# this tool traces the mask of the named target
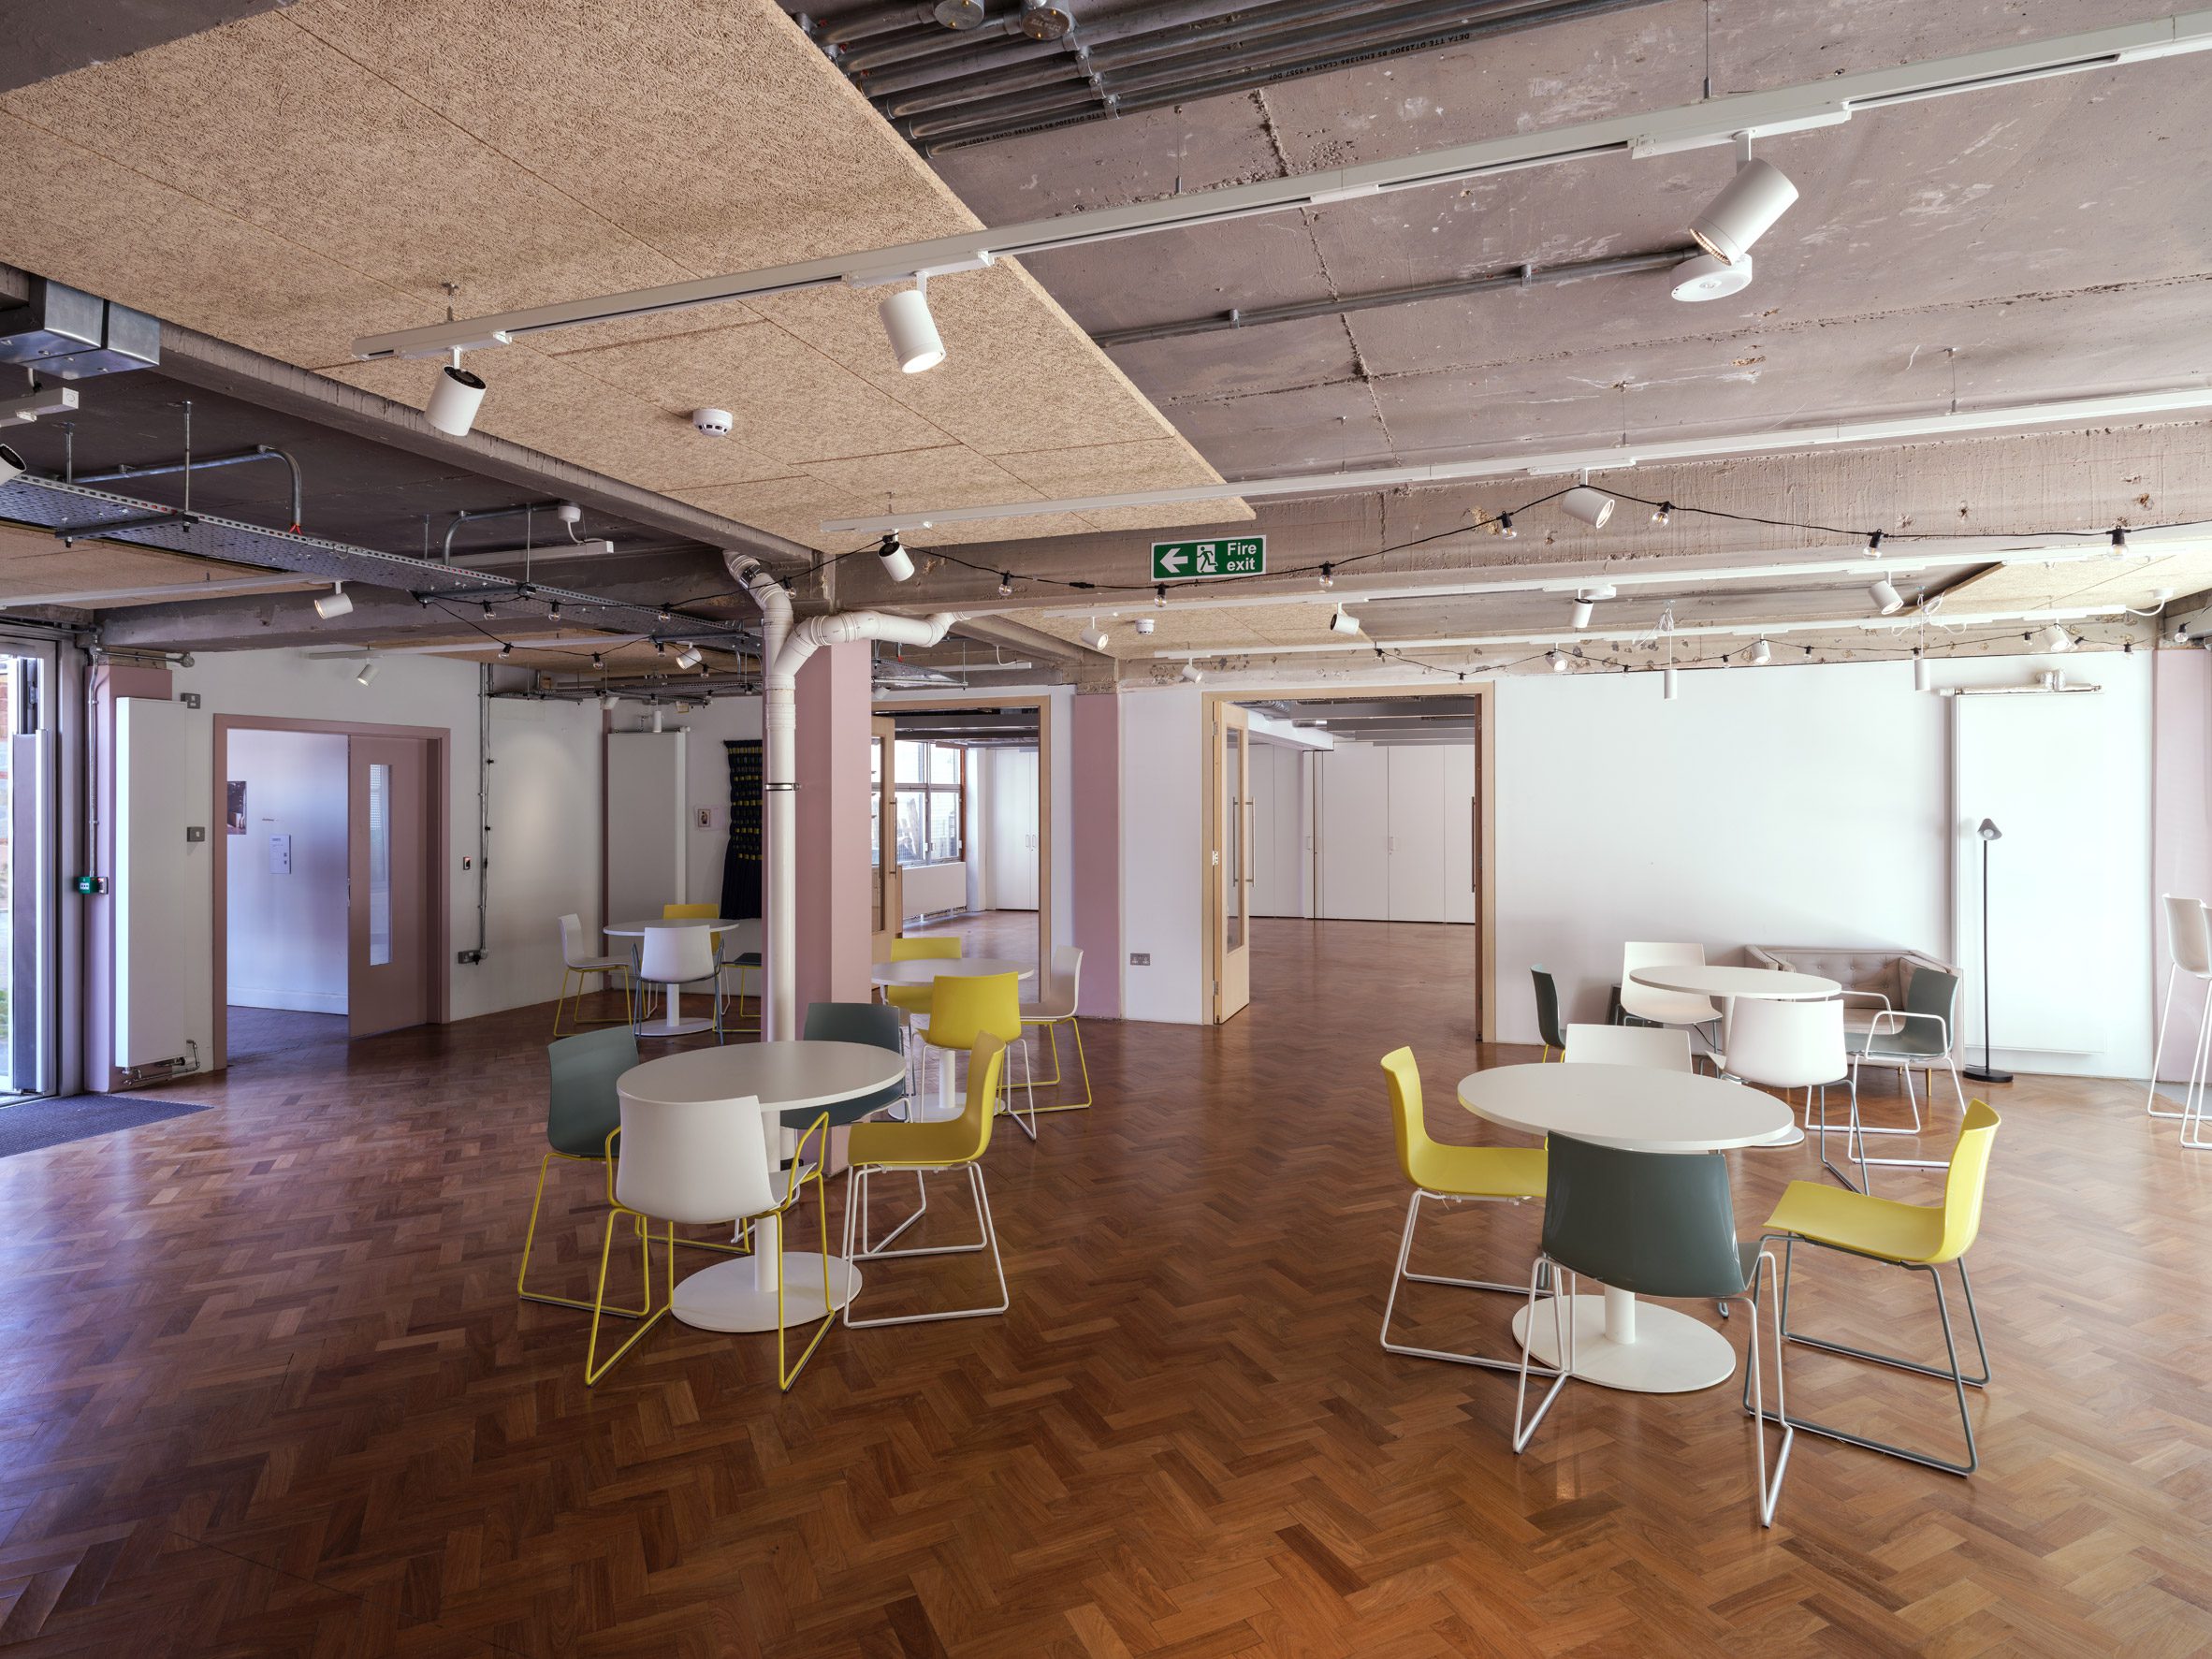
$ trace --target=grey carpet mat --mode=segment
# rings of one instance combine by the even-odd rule
[[[65,1098],[30,1100],[0,1107],[0,1158],[205,1111],[205,1106],[184,1101],[90,1094]]]

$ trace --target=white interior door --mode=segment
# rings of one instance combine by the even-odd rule
[[[664,904],[682,901],[686,895],[685,762],[683,732],[615,732],[605,735],[605,885],[608,923],[660,917]]]
[[[1034,911],[1038,903],[1038,755],[1035,749],[1005,749],[990,751],[989,800],[993,832],[988,864],[992,909]]]
[[[1476,811],[1475,750],[1471,745],[1447,747],[1437,750],[1442,759],[1443,922],[1472,924],[1477,919],[1475,885],[1475,840],[1479,829]]]
[[[1388,764],[1388,910],[1390,921],[1440,923],[1444,917],[1444,888],[1443,750],[1428,746],[1398,746],[1385,749]]]
[[[1317,755],[1317,911],[1326,919],[1389,920],[1389,775],[1386,750],[1376,745],[1342,741],[1331,750]]]

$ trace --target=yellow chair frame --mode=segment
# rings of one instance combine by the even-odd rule
[[[553,1037],[570,1036],[585,1026],[608,1026],[631,1022],[633,1016],[629,1011],[634,998],[634,986],[629,967],[579,969],[568,967],[564,961],[562,984],[557,999],[553,1026]],[[608,980],[619,975],[625,998],[625,1014],[616,1019],[584,1019],[580,1011],[586,981],[595,974]],[[566,1032],[560,1028],[563,1004],[569,1005],[570,1026]],[[572,979],[575,982],[575,992],[571,993]]]
[[[594,1302],[528,1290],[527,1276],[550,1163],[557,1157],[568,1162],[604,1164],[607,1170],[608,1203],[614,1208],[613,1184],[614,1165],[605,1158],[573,1155],[549,1149],[542,1159],[517,1282],[517,1293],[520,1300],[586,1311],[594,1310]],[[750,1225],[749,1220],[739,1240],[729,1242],[678,1238],[674,1241],[679,1246],[727,1255],[750,1254]],[[649,1295],[647,1304],[633,1310],[611,1306],[604,1309],[607,1314],[628,1318],[643,1317],[649,1308]],[[649,1274],[641,1229],[641,1266]]]
[[[816,1187],[824,1302],[814,1334],[794,1364],[788,1362],[786,1275],[778,1273],[778,1368],[779,1391],[789,1391],[836,1321],[837,1308],[831,1304],[824,1168],[827,1163],[829,1118],[825,1112],[806,1128],[793,1153],[784,1198],[772,1208],[743,1219],[749,1234],[750,1223],[770,1216],[782,1217],[793,1209],[808,1180]],[[651,1304],[650,1242],[652,1218],[620,1204],[614,1195],[615,1143],[621,1132],[618,1127],[608,1136],[607,1150],[610,1213],[603,1247],[585,1373],[586,1386],[594,1386],[673,1309],[675,1245],[675,1222],[668,1222],[664,1250],[666,1288],[662,1306],[652,1310],[632,1335],[603,1361],[597,1360],[597,1342],[602,1313],[623,1311],[605,1307],[605,1284],[616,1215],[631,1215],[636,1223],[645,1255],[644,1286],[647,1308]],[[809,1140],[817,1140],[816,1160],[808,1172],[804,1151]]]
[[[1806,1183],[1791,1183],[1822,1194],[1825,1208],[1843,1204],[1841,1215],[1862,1215],[1864,1235],[1853,1244],[1839,1236],[1817,1236],[1776,1224],[1789,1211],[1789,1188],[1761,1236],[1784,1242],[1778,1309],[1783,1340],[1953,1384],[1966,1448],[1966,1459],[1960,1463],[1807,1419],[1761,1412],[1762,1419],[1961,1477],[1971,1476],[1978,1466],[1978,1452],[1969,1411],[1966,1389],[1984,1389],[1993,1375],[1964,1258],[1977,1232],[1987,1162],[2001,1116],[1982,1099],[1970,1102],[1962,1128],[1948,1162],[1943,1201],[1940,1206],[1911,1205]],[[1928,1274],[1934,1290],[1949,1365],[1941,1367],[1794,1332],[1787,1326],[1792,1257],[1797,1244]],[[1981,1374],[1968,1376],[1962,1370],[1940,1269],[1945,1262],[1957,1265]],[[1936,1246],[1918,1257],[1881,1245],[1879,1235],[1932,1210],[1941,1215]],[[1847,1225],[1831,1230],[1838,1234],[1853,1230]],[[1754,1409],[1746,1394],[1747,1415]]]
[[[1063,1024],[1072,1029],[1084,1096],[1080,1101],[1029,1106],[1030,1113],[1087,1110],[1094,1104],[1093,1086],[1088,1073],[1079,1018],[1072,1014],[1050,1019],[1023,1017],[1024,1026],[1041,1030],[1047,1036],[1049,1052],[1053,1061],[1052,1074],[1047,1078],[1032,1080],[1033,1086],[1055,1087],[1062,1084],[1061,1061],[1056,1041],[1057,1028]]]

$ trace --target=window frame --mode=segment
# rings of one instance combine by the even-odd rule
[[[923,751],[921,758],[922,781],[899,781],[896,748],[891,757],[894,825],[904,822],[903,802],[908,795],[921,796],[921,856],[910,861],[901,856],[901,865],[924,866],[965,862],[968,833],[967,789],[968,748],[965,745],[900,737],[897,745],[912,744]],[[942,857],[936,855],[929,833],[935,798],[941,794],[953,794],[955,804],[955,838],[952,852]],[[932,750],[949,750],[956,759],[955,777],[950,781],[936,781],[930,779]]]

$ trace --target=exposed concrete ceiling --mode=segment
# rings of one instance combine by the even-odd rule
[[[356,336],[440,319],[449,281],[472,312],[544,302],[945,233],[976,220],[768,0],[702,8],[670,0],[606,8],[569,3],[301,0],[293,5],[0,96],[0,141],[12,175],[0,207],[0,257],[208,333],[414,403],[426,396],[434,364],[349,360]],[[1010,263],[934,284],[930,297],[952,357],[935,372],[900,375],[874,314],[880,294],[837,289],[575,330],[475,358],[490,385],[481,429],[816,546],[821,519],[924,495],[982,500],[1204,483],[1216,476],[1026,274]],[[685,418],[699,404],[735,413],[729,440],[702,439]],[[1031,534],[1098,527],[1070,517],[1023,526]]]

